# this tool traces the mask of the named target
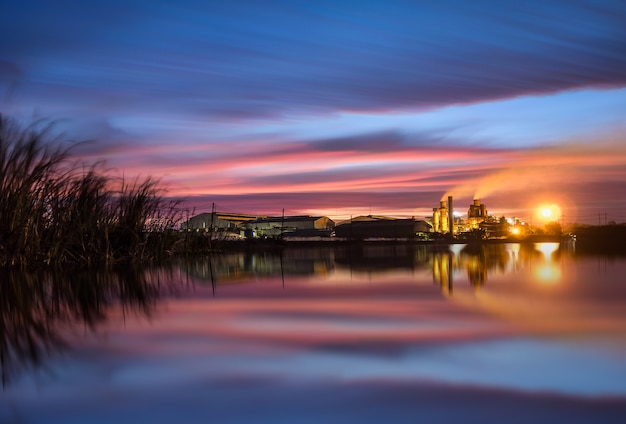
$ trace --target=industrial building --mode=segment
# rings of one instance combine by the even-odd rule
[[[323,237],[330,237],[335,227],[334,221],[326,216],[287,216],[283,217],[265,217],[243,223],[247,237],[260,238],[299,237],[312,237],[316,236]]]
[[[467,229],[471,230],[480,228],[480,225],[488,219],[488,214],[487,209],[485,204],[481,204],[480,199],[474,199],[473,204],[469,206],[468,212],[467,225]]]
[[[251,215],[219,212],[203,213],[192,217],[181,224],[181,230],[227,234],[252,238],[275,238],[288,236],[299,237],[326,236],[331,237],[335,224],[333,220],[324,216],[307,216],[261,217]]]
[[[423,220],[407,219],[400,219],[384,217],[365,216],[367,217],[358,217],[345,222],[335,227],[335,233],[336,237],[359,240],[376,238],[389,239],[414,239],[432,232],[433,229],[431,224]]]
[[[255,220],[259,217],[256,216],[243,214],[216,212],[210,213],[201,213],[190,218],[181,224],[181,229],[202,232],[228,232],[239,233],[243,223]]]
[[[449,233],[454,233],[453,197],[448,195],[447,202],[444,200],[440,200],[440,206],[437,208],[433,208],[433,216],[432,220],[433,224],[433,231],[435,232],[444,234]]]
[[[432,220],[434,232],[444,234],[451,234],[455,235],[483,228],[486,224],[492,220],[489,216],[486,205],[481,203],[480,199],[476,198],[469,207],[466,220],[460,217],[454,215],[453,206],[453,197],[448,195],[447,200],[441,200],[439,207],[433,209],[433,215]]]

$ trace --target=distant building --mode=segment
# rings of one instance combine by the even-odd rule
[[[284,217],[266,217],[246,222],[243,226],[246,230],[247,237],[266,237],[275,238],[283,236],[292,237],[304,237],[325,236],[330,237],[335,227],[334,221],[326,216],[288,216]]]
[[[481,204],[479,199],[474,199],[472,204],[470,206],[468,212],[467,224],[468,230],[476,229],[480,228],[480,224],[484,222],[488,219],[488,214],[487,209],[485,204]]]
[[[424,235],[433,231],[432,225],[425,221],[412,219],[400,219],[376,216],[368,216],[364,217],[357,217],[349,221],[347,221],[335,227],[335,235],[340,238],[353,239],[381,238],[394,239],[412,239]]]
[[[218,212],[211,213],[201,213],[190,218],[181,224],[181,229],[202,232],[230,232],[239,234],[242,228],[243,223],[258,219],[258,217],[250,215]]]
[[[446,233],[450,232],[450,218],[453,214],[449,210],[445,200],[441,200],[439,208],[433,208],[433,220],[432,218],[433,231],[439,233]]]

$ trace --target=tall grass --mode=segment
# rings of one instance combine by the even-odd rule
[[[61,141],[50,136],[50,127],[36,124],[24,128],[0,115],[0,266],[13,265],[29,266],[45,264],[52,265],[109,263],[125,261],[137,261],[153,259],[169,254],[176,239],[174,231],[182,216],[177,203],[166,199],[158,181],[150,177],[130,182],[107,173],[102,164],[85,165],[72,160],[71,147],[64,147]]]

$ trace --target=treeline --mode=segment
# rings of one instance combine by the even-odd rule
[[[623,255],[626,251],[626,224],[608,224],[610,225],[592,226],[585,226],[579,225],[571,228],[572,232],[576,235],[576,251],[580,253],[589,253],[618,254]]]
[[[129,181],[106,172],[102,164],[84,164],[72,159],[72,147],[50,135],[51,127],[35,124],[25,127],[0,115],[0,266],[23,266],[114,263],[149,260],[171,254],[179,238],[176,230],[182,215],[177,203],[166,199],[158,181],[150,177]]]

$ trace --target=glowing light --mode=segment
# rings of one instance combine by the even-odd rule
[[[553,264],[546,264],[538,266],[535,270],[535,275],[538,280],[544,283],[551,284],[555,283],[559,281],[561,277],[561,271],[559,267]]]
[[[514,227],[511,229],[511,233],[515,235],[519,235],[520,233],[520,229],[518,227]]]
[[[561,218],[561,208],[555,204],[549,205],[543,205],[538,208],[537,214],[540,219],[546,222],[552,221],[556,221]]]
[[[559,243],[536,243],[534,247],[542,253],[543,253],[545,261],[548,263],[550,263],[552,259],[552,254],[558,250],[560,245]]]
[[[535,268],[535,275],[538,280],[544,283],[552,284],[558,282],[561,277],[561,271],[558,265],[554,263],[552,259],[553,253],[559,249],[559,243],[537,243],[534,247],[544,255],[545,263],[540,265]]]

